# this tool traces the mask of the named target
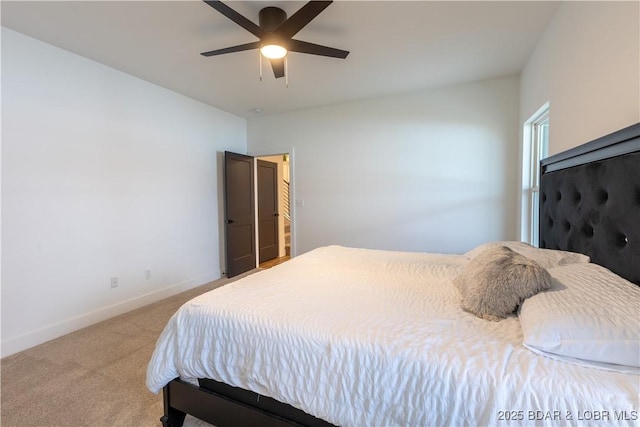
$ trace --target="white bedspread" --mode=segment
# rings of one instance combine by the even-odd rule
[[[567,364],[540,356],[523,347],[519,322],[515,316],[499,322],[485,321],[460,310],[456,290],[450,281],[466,261],[463,256],[379,251],[332,246],[320,248],[271,269],[260,272],[200,296],[185,304],[171,319],[159,339],[147,372],[147,387],[155,393],[175,377],[190,379],[206,377],[269,396],[337,425],[347,426],[520,425],[638,425],[640,377]]]

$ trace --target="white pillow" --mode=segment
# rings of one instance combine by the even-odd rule
[[[573,363],[626,373],[640,374],[640,288],[603,267],[596,264],[587,263],[562,266],[548,270],[552,278],[552,287],[524,301],[520,308],[519,317],[526,347],[539,354]]]
[[[590,263],[589,256],[579,253],[566,251],[538,248],[524,242],[508,241],[496,241],[482,244],[475,248],[465,253],[464,256],[469,259],[473,259],[489,247],[498,246],[505,246],[520,254],[537,262],[541,266],[546,269],[552,268],[557,266],[578,263]]]

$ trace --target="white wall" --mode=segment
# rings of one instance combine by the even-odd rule
[[[219,151],[246,151],[246,122],[245,120],[2,27],[2,355],[6,355],[120,313],[220,277],[219,192]],[[110,288],[110,277],[119,277],[119,287]],[[151,278],[145,281],[144,270],[151,270]]]
[[[550,102],[550,139],[549,154],[553,155],[640,121],[640,2],[563,2],[556,13],[521,74],[521,124],[546,102]]]
[[[284,114],[254,118],[248,121],[248,151],[287,146],[295,148],[295,199],[304,205],[295,208],[297,254],[322,245],[335,244],[396,250],[442,252],[462,252],[483,241],[515,238],[517,207],[518,115],[518,77],[504,78]]]

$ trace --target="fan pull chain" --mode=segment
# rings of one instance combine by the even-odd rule
[[[285,87],[288,88],[289,81],[288,78],[289,74],[288,69],[288,60],[286,56],[285,56],[284,60],[285,72]]]
[[[262,82],[263,73],[262,66],[262,55],[260,51],[261,50],[258,50],[259,64],[259,81]]]

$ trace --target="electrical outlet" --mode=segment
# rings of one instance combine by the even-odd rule
[[[151,277],[151,270],[145,270],[144,274],[145,276],[145,280],[149,280]]]
[[[112,277],[110,280],[111,288],[115,288],[118,287],[118,277]]]

